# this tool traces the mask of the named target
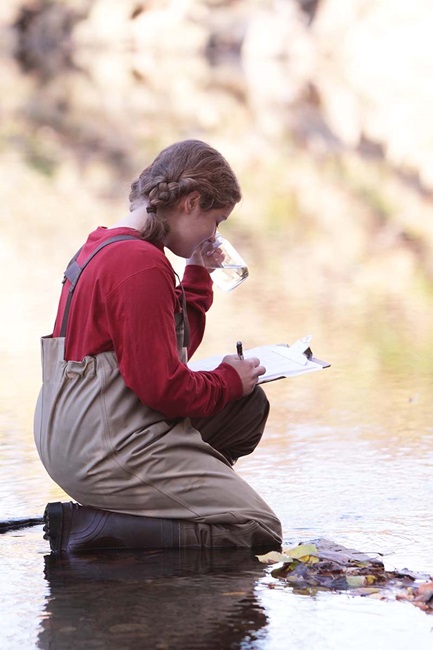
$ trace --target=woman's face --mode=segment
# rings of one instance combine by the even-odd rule
[[[218,227],[221,222],[226,220],[233,210],[233,206],[219,209],[214,209],[203,211],[199,204],[199,200],[188,201],[189,196],[185,198],[187,199],[181,207],[169,218],[170,231],[166,237],[164,244],[175,254],[184,258],[189,258],[197,248],[201,246],[205,241],[213,238]]]

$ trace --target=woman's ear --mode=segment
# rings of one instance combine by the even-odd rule
[[[185,211],[189,213],[192,212],[195,208],[199,206],[200,202],[200,193],[197,191],[193,191],[184,197],[184,207]]]

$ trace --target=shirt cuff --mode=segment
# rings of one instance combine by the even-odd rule
[[[183,276],[183,281],[193,284],[199,284],[203,286],[209,285],[207,286],[211,288],[213,283],[209,273],[207,269],[200,265],[187,264],[185,268]]]
[[[239,375],[235,369],[230,364],[223,362],[215,369],[219,372],[222,372],[228,389],[228,401],[236,400],[240,399],[243,395],[243,388],[241,379]]]

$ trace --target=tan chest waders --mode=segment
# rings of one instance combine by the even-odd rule
[[[279,545],[281,539],[281,526],[275,514],[251,487],[237,475],[224,456],[204,440],[189,418],[167,419],[160,413],[144,405],[123,381],[114,352],[106,352],[77,361],[65,361],[64,354],[67,321],[74,291],[84,269],[101,248],[109,244],[136,237],[123,235],[106,241],[79,267],[76,254],[64,274],[71,284],[60,337],[42,337],[42,384],[35,412],[34,433],[37,449],[49,476],[79,504],[67,504],[68,524],[59,545],[72,550],[106,547],[133,547],[198,546],[202,547]],[[186,360],[185,349],[188,343],[185,297],[183,313],[175,315],[178,349],[181,360]],[[245,399],[231,404],[233,420],[240,408],[246,414]],[[254,400],[249,400],[250,417],[254,412]]]

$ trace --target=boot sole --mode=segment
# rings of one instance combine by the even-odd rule
[[[62,549],[63,515],[63,510],[61,502],[55,502],[53,503],[48,503],[45,509],[43,517],[45,524],[43,528],[44,532],[44,539],[49,541],[51,549],[54,553],[59,553]]]

